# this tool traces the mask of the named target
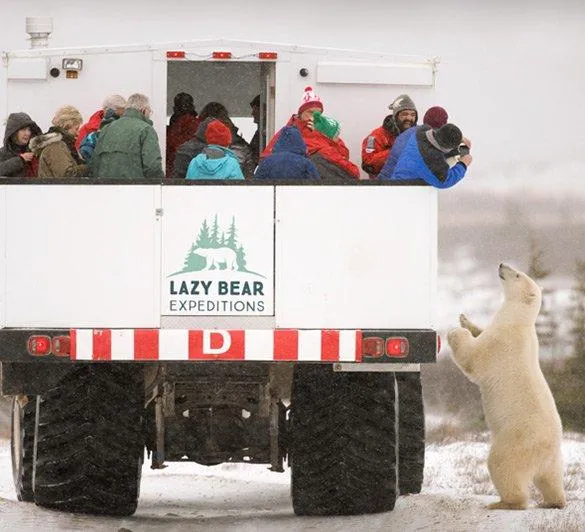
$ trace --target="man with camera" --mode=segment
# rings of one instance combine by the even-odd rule
[[[397,142],[387,162],[379,175],[379,179],[406,180],[420,179],[437,188],[448,188],[454,185],[464,177],[468,167],[472,161],[472,157],[469,151],[470,141],[463,138],[461,131],[456,125],[448,123],[435,130],[427,124],[417,127],[408,134],[403,134],[402,142]]]
[[[391,179],[397,162],[409,139],[415,132],[418,127],[430,127],[434,129],[438,129],[448,123],[448,113],[443,107],[437,106],[433,106],[427,110],[423,118],[423,125],[408,129],[399,135],[392,147],[389,155],[379,174],[379,179],[383,180],[387,180]],[[461,144],[453,150],[444,156],[450,168],[458,162],[460,157],[469,153],[471,146],[471,141],[465,137],[462,137]]]

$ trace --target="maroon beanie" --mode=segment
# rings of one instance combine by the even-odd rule
[[[223,147],[227,147],[231,145],[232,141],[232,135],[230,130],[224,123],[217,119],[210,121],[205,131],[205,139],[208,144],[213,144],[218,145]]]
[[[430,126],[435,129],[440,128],[448,122],[448,115],[445,109],[439,106],[435,106],[428,109],[425,114],[423,119],[423,123]]]

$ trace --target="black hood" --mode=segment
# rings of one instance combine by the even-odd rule
[[[30,127],[32,135],[31,138],[35,136],[39,135],[43,132],[38,125],[34,122],[28,114],[22,112],[18,113],[11,113],[8,117],[6,125],[4,141],[4,145],[7,149],[9,148],[10,138],[18,131],[23,128]]]

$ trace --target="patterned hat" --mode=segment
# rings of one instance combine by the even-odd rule
[[[389,109],[393,112],[391,113],[396,117],[401,111],[406,110],[412,110],[417,112],[416,106],[411,98],[405,94],[401,94],[389,105]]]
[[[319,108],[323,113],[323,105],[319,96],[313,91],[312,87],[308,86],[305,89],[301,104],[299,108],[297,113],[298,115],[302,114],[305,110],[313,107]]]

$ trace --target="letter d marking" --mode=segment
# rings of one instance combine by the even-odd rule
[[[230,349],[232,341],[231,340],[231,336],[228,331],[220,330],[203,330],[203,343],[202,350],[204,355],[220,355],[226,353]],[[222,340],[220,346],[215,348],[211,346],[212,335],[220,335]]]

